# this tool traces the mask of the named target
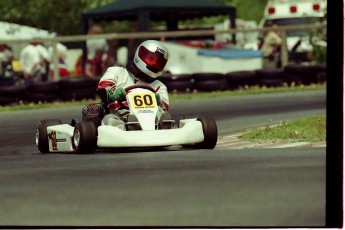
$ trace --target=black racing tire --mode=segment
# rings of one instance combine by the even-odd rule
[[[294,64],[290,64],[284,67],[284,72],[288,74],[289,76],[289,81],[290,83],[294,82],[298,84],[303,84],[307,85],[313,83],[317,83],[317,76],[320,71],[323,68],[319,65],[310,65]]]
[[[65,101],[75,100],[90,99],[95,99],[96,97],[96,89],[92,87],[92,88],[80,88],[64,90],[61,90],[59,95],[62,100]]]
[[[169,80],[171,78],[172,74],[169,72],[165,72],[167,73],[163,73],[163,74],[159,76],[159,80],[163,83],[165,83],[165,80]]]
[[[225,78],[224,74],[220,73],[194,73],[193,75],[192,73],[192,78],[193,78],[195,82],[210,80],[221,80],[225,79]]]
[[[165,81],[192,81],[192,77],[194,77],[190,74],[173,74],[175,75],[171,75],[169,79]]]
[[[57,101],[59,98],[57,94],[51,93],[28,93],[27,98],[25,99],[26,101],[35,102],[48,102]]]
[[[317,79],[318,83],[323,83],[327,82],[327,72],[319,72],[317,76]]]
[[[256,72],[252,71],[237,71],[233,72],[230,72],[224,75],[227,80],[229,89],[236,89],[240,87],[256,85],[257,83],[257,77]]]
[[[76,124],[74,131],[73,137],[72,138],[72,142],[73,146],[77,153],[82,154],[89,154],[94,153],[97,147],[97,135],[98,137],[97,129],[94,123],[92,122],[81,122]]]
[[[59,119],[49,119],[45,120],[41,120],[37,125],[36,134],[36,144],[40,152],[44,154],[45,153],[49,153],[49,143],[48,138],[47,127],[50,126],[62,124],[62,121]]]
[[[208,91],[208,92],[212,91],[216,91],[225,90],[228,88],[228,84],[224,74],[218,73],[196,73],[191,76],[193,76],[194,84],[194,88],[199,91]]]
[[[70,79],[63,79],[59,81],[59,86],[61,90],[69,89],[88,88],[92,88],[96,89],[99,81],[99,79],[95,78],[74,78]]]
[[[210,80],[196,81],[194,84],[194,88],[199,91],[205,92],[220,91],[226,90],[228,88],[228,84],[226,79],[224,78],[225,79],[214,80]]]
[[[197,149],[214,149],[216,145],[218,138],[218,132],[217,125],[214,119],[210,117],[200,117],[196,119],[202,123],[203,132],[204,136],[204,140],[202,142],[190,145],[189,144],[185,145],[182,145],[183,147]]]
[[[288,64],[288,65],[284,67],[284,71],[287,73],[291,74],[295,74],[309,76],[313,75],[320,71],[321,67],[322,69],[321,65],[313,65],[295,64]]]
[[[27,87],[25,86],[0,86],[0,95],[3,96],[10,96],[15,98],[19,96],[17,95],[25,95],[27,90]]]
[[[159,78],[161,82],[165,84],[169,92],[173,92],[175,91],[179,92],[192,91],[194,87],[193,82],[192,75],[188,74],[178,74],[176,75],[166,75],[162,76]]]
[[[168,90],[168,92],[188,92],[193,91],[194,87],[195,89],[193,82],[189,80],[185,80],[187,81],[172,81],[165,83],[166,86]]]
[[[283,82],[288,82],[287,76],[282,69],[264,70],[263,68],[262,70],[258,70],[256,71],[258,83],[260,86],[275,87],[281,86],[285,83]]]
[[[57,93],[59,89],[59,82],[37,82],[28,86],[28,91],[31,93],[46,93],[48,94]]]
[[[327,64],[325,63],[323,64],[315,64],[316,68],[317,68],[317,72],[327,72]]]
[[[202,124],[204,136],[204,141],[196,145],[200,148],[207,149],[214,149],[216,145],[218,138],[218,132],[217,125],[214,119],[210,117],[199,117],[201,118],[196,119],[202,123]]]
[[[5,97],[1,96],[0,97],[0,105],[5,106],[3,105],[8,105],[12,103],[15,103],[16,101],[16,99],[12,97],[6,96],[8,97],[4,96]]]

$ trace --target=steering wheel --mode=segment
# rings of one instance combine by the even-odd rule
[[[140,88],[150,90],[151,92],[156,93],[154,89],[150,86],[145,84],[135,84],[137,85],[132,85],[125,88],[126,93],[128,93],[128,91],[129,91],[136,88]]]
[[[128,93],[130,90],[138,88],[146,89],[154,93],[155,95],[156,91],[150,86],[145,84],[135,84],[137,85],[132,85],[125,88],[126,93]],[[129,107],[125,105],[124,106],[123,101],[122,102],[121,100],[117,102],[120,104],[121,108],[122,107],[128,108]]]

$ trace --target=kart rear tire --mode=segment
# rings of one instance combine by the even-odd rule
[[[204,141],[200,143],[199,143],[196,145],[200,148],[207,149],[214,149],[214,148],[216,145],[218,137],[218,132],[216,123],[214,119],[210,117],[201,117],[196,119],[202,123],[202,124],[204,136]]]
[[[87,154],[94,153],[96,149],[97,145],[97,135],[98,137],[97,129],[94,123],[92,122],[81,122],[76,124],[74,132],[72,139],[72,143],[77,153],[82,154]]]
[[[49,142],[48,138],[47,127],[50,126],[62,124],[62,121],[58,119],[49,119],[47,120],[42,120],[38,123],[36,131],[36,144],[38,148],[41,153],[49,153]]]
[[[216,123],[214,119],[210,117],[201,117],[196,119],[202,123],[203,132],[204,136],[204,140],[202,142],[191,145],[182,145],[183,147],[197,149],[214,149],[216,145],[218,137],[218,132]]]

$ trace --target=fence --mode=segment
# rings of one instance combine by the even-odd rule
[[[205,30],[183,31],[175,31],[153,32],[112,33],[107,34],[93,35],[86,35],[64,36],[59,36],[52,38],[33,39],[3,40],[0,39],[0,44],[12,44],[36,42],[43,42],[46,44],[50,44],[53,48],[53,63],[55,67],[54,72],[55,80],[59,80],[58,66],[57,47],[58,42],[80,42],[92,39],[104,38],[105,39],[136,39],[155,38],[159,38],[166,37],[164,38],[184,37],[205,36],[228,33],[232,34],[241,33],[259,32],[261,33],[272,30],[272,28],[257,28],[255,29],[238,29],[216,30]],[[325,24],[310,24],[306,25],[282,26],[273,29],[281,33],[282,41],[281,56],[282,66],[286,66],[288,63],[288,54],[286,42],[286,32],[293,30],[308,30],[312,31],[319,30],[325,30],[327,25]]]
[[[272,30],[272,28],[266,28],[258,29],[241,29],[215,30],[172,31],[156,32],[115,33],[96,35],[58,36],[53,38],[22,40],[0,40],[0,43],[11,44],[38,42],[43,42],[51,45],[54,49],[53,53],[54,73],[54,81],[48,82],[44,82],[26,87],[0,87],[0,105],[21,101],[29,101],[76,100],[84,98],[95,98],[95,89],[97,85],[97,80],[93,79],[66,79],[60,80],[58,70],[57,44],[67,42],[79,42],[97,38],[112,39],[131,39],[162,38],[207,36],[225,33],[244,33],[257,32],[262,33],[266,31]],[[308,84],[322,82],[326,82],[326,65],[302,66],[288,64],[288,52],[286,42],[286,35],[288,31],[295,30],[299,30],[322,31],[326,29],[326,24],[315,24],[313,25],[281,26],[273,29],[279,31],[282,37],[283,42],[281,52],[282,69],[232,72],[224,74],[207,73],[183,74],[172,76],[162,76],[160,80],[167,85],[169,91],[185,92],[196,91],[209,91],[234,89],[253,85],[266,86],[277,86],[285,84],[289,85],[294,84]]]

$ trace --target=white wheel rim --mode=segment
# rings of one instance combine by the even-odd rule
[[[36,146],[38,146],[39,142],[39,131],[40,130],[36,129],[36,139],[35,137],[36,141]]]
[[[78,147],[80,142],[80,133],[78,129],[75,129],[74,132],[73,136],[73,140],[75,147]]]

